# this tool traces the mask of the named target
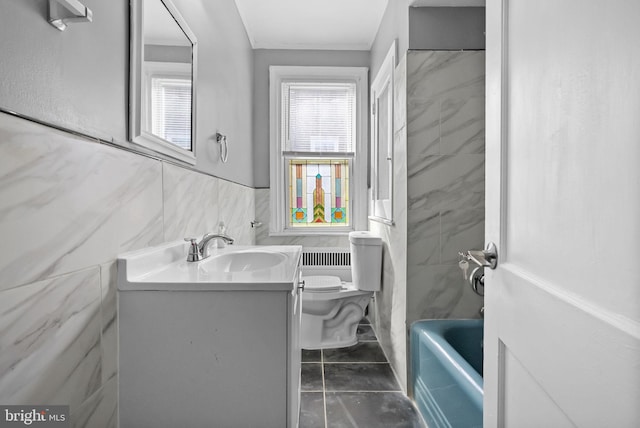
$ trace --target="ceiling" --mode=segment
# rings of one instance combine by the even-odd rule
[[[370,50],[389,0],[235,0],[238,9],[252,45],[254,49],[324,49],[347,50]]]
[[[144,9],[143,25],[144,33],[144,40],[145,44],[153,44],[175,46],[187,46],[191,47],[191,43],[170,13],[162,2],[145,2]]]

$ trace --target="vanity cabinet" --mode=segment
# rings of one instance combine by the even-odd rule
[[[152,281],[153,275],[140,274],[140,278],[149,280],[136,282],[134,275],[127,278],[126,257],[119,259],[119,288],[118,297],[119,319],[119,413],[120,427],[251,427],[270,428],[297,427],[299,414],[300,362],[299,332],[301,308],[301,298],[298,287],[300,276],[300,252],[295,250],[287,252],[278,247],[268,247],[277,249],[289,257],[297,258],[284,275],[264,272],[263,278],[242,282],[221,279],[217,282],[165,283]]]

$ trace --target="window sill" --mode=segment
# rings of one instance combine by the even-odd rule
[[[349,233],[355,229],[347,229],[349,230],[329,231],[324,230],[320,231],[310,231],[306,230],[294,231],[289,230],[281,231],[269,231],[269,237],[284,237],[307,236],[348,236]]]

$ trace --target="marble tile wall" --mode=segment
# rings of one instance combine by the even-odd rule
[[[118,253],[162,242],[162,189],[161,164],[147,158],[97,144],[7,115],[1,114],[0,119],[0,211],[1,215],[0,234],[3,238],[2,253],[0,260],[0,291],[112,260]]]
[[[250,222],[254,218],[255,190],[48,128],[13,116],[0,113],[0,236],[4,237],[0,250],[0,402],[8,404],[67,404],[71,406],[71,425],[75,427],[115,427],[117,422],[117,331],[115,258],[120,253],[216,229],[220,219],[227,224],[227,231],[240,244],[252,244],[256,240]]]
[[[191,171],[174,165],[163,163],[164,226],[164,240],[169,241],[191,236],[200,236],[205,232],[217,232],[220,222],[224,223],[228,235],[234,238],[237,244],[248,245],[255,243],[254,229],[250,225],[255,209],[255,190],[248,187]]]
[[[457,252],[470,249],[483,249],[484,243],[484,51],[455,52],[443,51],[408,51],[407,56],[407,108],[408,184],[407,191],[408,219],[407,326],[416,319],[437,318],[477,318],[483,299],[473,293],[457,265]]]
[[[239,245],[252,245],[256,243],[256,238],[255,229],[251,227],[251,221],[255,219],[256,203],[256,189],[251,188],[223,180],[219,180],[219,186],[218,202],[219,208],[219,218],[225,225],[227,234],[233,237]]]

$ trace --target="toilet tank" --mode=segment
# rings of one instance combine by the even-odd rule
[[[360,290],[367,291],[379,291],[381,284],[382,246],[382,242],[381,238],[374,235],[370,232],[363,231],[349,232],[349,237],[351,253],[352,281],[355,287]]]

